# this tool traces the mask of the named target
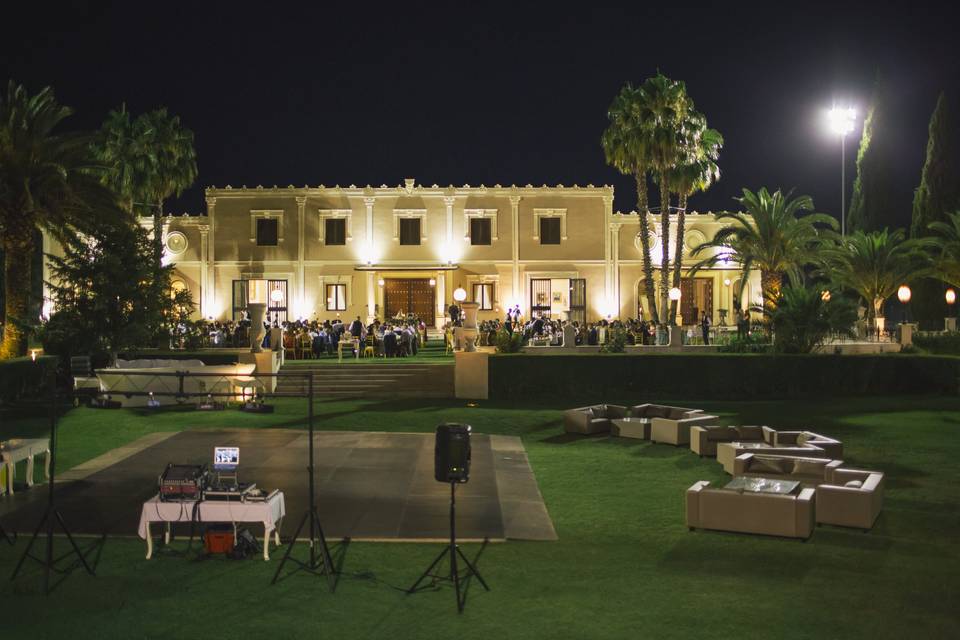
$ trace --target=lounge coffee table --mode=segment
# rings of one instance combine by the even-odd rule
[[[628,417],[624,418],[611,419],[611,435],[620,437],[646,440],[650,440],[650,431],[651,419],[647,418],[633,418]]]
[[[724,489],[746,492],[788,495],[794,493],[801,484],[799,481],[791,480],[783,480],[759,477],[741,476],[737,476],[726,485],[725,484]]]

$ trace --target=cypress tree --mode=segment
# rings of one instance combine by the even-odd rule
[[[888,227],[892,230],[898,226],[898,218],[892,186],[890,163],[891,154],[889,141],[890,127],[889,101],[885,84],[878,73],[870,106],[865,120],[857,157],[857,174],[854,182],[852,199],[847,219],[847,231],[862,230],[868,232]]]
[[[947,213],[960,209],[960,159],[957,130],[954,115],[950,110],[945,95],[941,92],[930,120],[925,162],[922,170],[920,184],[914,195],[911,230],[911,236],[916,238],[930,235],[929,223],[945,219]],[[935,330],[943,328],[943,318],[950,313],[944,299],[946,285],[937,279],[927,278],[914,285],[914,314],[922,329]]]
[[[922,170],[920,186],[914,192],[911,232],[911,237],[920,237],[929,235],[928,225],[932,222],[944,219],[946,213],[960,209],[960,164],[957,151],[957,133],[955,123],[949,110],[945,94],[941,91],[930,121],[925,163]]]

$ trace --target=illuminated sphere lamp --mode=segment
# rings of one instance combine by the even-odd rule
[[[909,286],[904,284],[898,288],[897,295],[899,301],[904,304],[908,303],[911,300],[912,294],[911,290]]]
[[[668,296],[671,301],[679,301],[681,297],[681,292],[680,288],[676,287],[672,287],[668,292]]]
[[[724,285],[729,287],[731,285],[731,281],[729,278],[725,278],[723,281],[723,283]]]
[[[945,300],[948,305],[952,305],[955,304],[957,297],[956,291],[952,288],[948,288],[945,293]]]
[[[459,286],[453,293],[454,299],[458,302],[462,302],[466,300],[467,294],[466,290]]]

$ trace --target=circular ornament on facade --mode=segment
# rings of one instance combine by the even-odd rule
[[[172,254],[177,255],[182,253],[188,248],[188,241],[186,237],[182,232],[176,231],[168,233],[165,243],[167,250]]]
[[[706,236],[701,230],[693,229],[686,232],[684,242],[684,244],[687,250],[691,251],[706,241]]]

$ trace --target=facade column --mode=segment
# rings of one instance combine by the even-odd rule
[[[296,199],[298,215],[298,246],[296,275],[297,279],[297,299],[294,305],[296,316],[310,317],[306,308],[305,287],[305,271],[304,267],[305,253],[305,207],[307,199],[306,196],[297,196]]]
[[[521,305],[524,317],[528,316],[528,311],[523,299],[520,282],[519,263],[519,204],[522,196],[512,195],[510,199],[512,218],[511,236],[512,252],[512,296],[515,304]]]
[[[377,292],[377,283],[376,274],[372,271],[366,271],[367,318],[366,322],[368,325],[374,322],[376,318]]]
[[[201,306],[205,309],[204,315],[212,315],[218,318],[223,315],[222,311],[218,310],[217,303],[216,286],[215,233],[216,228],[215,219],[215,215],[216,197],[206,197],[209,231],[207,245],[207,256],[208,270],[206,280],[206,290],[202,292],[202,296],[206,303]]]
[[[374,217],[373,215],[376,198],[372,196],[362,198],[366,209],[366,231],[364,255],[364,260],[369,263],[372,263],[374,259],[373,253],[374,249],[374,232],[373,225]]]
[[[604,304],[606,309],[601,310],[601,315],[605,316],[613,313],[612,307],[615,303],[613,291],[613,273],[611,240],[612,228],[612,210],[613,196],[603,196],[604,210],[604,226],[606,230],[604,234],[604,291],[605,289]]]
[[[445,295],[446,271],[438,271],[436,277],[436,316],[435,323],[437,330],[442,328],[446,318],[446,300]]]
[[[200,256],[201,260],[200,283],[200,290],[199,303],[200,307],[199,311],[201,318],[212,317],[213,314],[208,301],[208,293],[210,284],[209,273],[208,251],[210,224],[199,224],[198,228],[200,235]]]
[[[457,198],[450,196],[445,196],[443,199],[446,209],[446,228],[445,241],[446,245],[443,250],[443,256],[444,262],[452,262],[460,257],[454,249],[453,238],[453,208]]]
[[[620,230],[623,223],[611,223],[612,261],[612,273],[613,301],[615,305],[615,317],[619,318],[622,314],[621,293],[619,256],[620,248]]]

